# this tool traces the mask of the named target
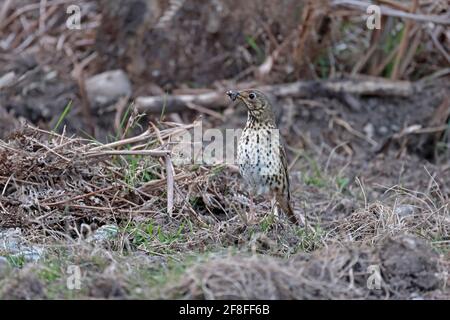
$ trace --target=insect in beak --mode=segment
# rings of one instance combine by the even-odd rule
[[[239,92],[231,90],[227,91],[226,93],[230,98],[233,101],[235,101],[239,95]]]

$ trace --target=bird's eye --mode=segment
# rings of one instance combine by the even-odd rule
[[[253,100],[255,98],[255,94],[254,93],[250,93],[249,95],[249,99]]]

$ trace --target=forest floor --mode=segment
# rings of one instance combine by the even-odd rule
[[[166,179],[163,175],[164,163],[155,158],[143,156],[112,156],[90,157],[92,149],[104,145],[99,142],[62,135],[28,126],[5,138],[0,147],[0,175],[2,190],[2,207],[0,227],[1,298],[244,298],[257,299],[352,298],[409,298],[424,299],[449,298],[448,282],[450,217],[449,213],[450,169],[448,160],[440,150],[429,150],[430,137],[427,132],[409,132],[405,129],[423,120],[423,114],[414,113],[415,105],[430,106],[429,114],[441,103],[446,90],[435,84],[412,98],[359,98],[360,109],[351,109],[337,99],[327,98],[280,101],[280,128],[285,139],[290,162],[291,187],[295,212],[305,220],[301,226],[291,225],[283,215],[277,218],[270,215],[269,203],[257,200],[258,225],[247,225],[245,217],[248,210],[239,174],[225,166],[188,165],[175,168],[175,204],[172,218],[167,213]],[[238,105],[231,119],[223,123],[222,127],[242,127],[245,121],[245,109]],[[174,129],[162,121],[160,135],[170,134]],[[380,280],[378,289],[370,285],[379,269]],[[150,129],[149,146],[157,142],[157,134]],[[79,289],[73,287],[79,270]],[[207,126],[216,127],[212,121]]]
[[[5,1],[0,8],[0,111],[0,299],[150,299],[173,298],[216,299],[449,299],[450,239],[450,86],[448,64],[448,33],[442,18],[448,11],[445,1],[420,2],[420,15],[436,21],[411,20],[409,25],[395,15],[385,17],[381,31],[368,30],[360,8],[332,5],[332,1],[250,0],[236,12],[237,0],[197,1],[165,1],[151,0],[76,0],[83,10],[82,30],[67,29],[66,1],[17,1]],[[256,198],[258,224],[247,224],[248,195],[234,166],[193,164],[171,166],[168,155],[144,152],[170,146],[168,142],[182,130],[191,130],[200,120],[204,129],[236,129],[245,126],[246,109],[228,101],[224,91],[242,86],[285,84],[300,80],[333,81],[339,83],[349,78],[356,82],[369,79],[379,85],[394,79],[415,85],[410,95],[323,93],[314,92],[306,96],[273,96],[277,121],[286,145],[294,210],[303,223],[293,226],[283,215],[272,217],[269,202]],[[131,108],[138,97],[221,92],[227,104],[192,106],[173,112],[148,112]],[[89,95],[93,89],[92,76],[119,69],[127,76],[124,86],[107,87],[106,95],[113,93],[112,99],[102,104]],[[267,75],[259,72],[271,62]],[[133,148],[137,155],[125,154]]]

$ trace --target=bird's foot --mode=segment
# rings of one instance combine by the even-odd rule
[[[254,207],[250,207],[250,209],[247,215],[247,224],[252,225],[254,225],[258,223],[258,220],[256,216],[256,212]]]
[[[270,214],[274,222],[280,221],[279,220],[279,208],[277,204],[276,205],[276,200],[273,198],[271,201],[271,207]]]

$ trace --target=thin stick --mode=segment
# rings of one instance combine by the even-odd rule
[[[36,3],[32,4],[26,5],[17,10],[12,14],[4,21],[0,25],[0,31],[14,21],[20,16],[26,12],[34,10],[39,9],[41,5],[40,3]],[[74,1],[72,0],[58,0],[54,1],[48,2],[45,5],[46,7],[51,6],[55,6],[67,3],[70,3]]]
[[[335,118],[334,121],[335,122],[339,125],[343,127],[349,132],[354,135],[366,141],[372,145],[373,146],[377,146],[378,144],[377,142],[363,134],[356,130],[348,123],[342,119],[340,118]]]
[[[98,151],[104,149],[110,148],[114,148],[122,145],[129,144],[146,140],[151,136],[151,131],[147,130],[141,134],[137,136],[117,141],[107,144],[101,145],[97,147],[91,148],[90,151]]]
[[[221,114],[220,113],[199,105],[197,105],[193,103],[188,102],[186,105],[189,109],[197,111],[197,112],[206,114],[223,121],[225,120],[225,117]]]
[[[432,40],[434,45],[447,61],[447,63],[449,63],[450,65],[450,56],[448,52],[446,50],[441,44],[434,33],[427,29],[427,31],[430,36]]]
[[[166,155],[165,158],[166,173],[167,185],[167,212],[170,217],[172,217],[173,212],[174,194],[174,168],[171,159],[169,155]],[[161,137],[160,131],[151,121],[150,124],[153,128],[156,133],[156,134],[161,145],[162,146],[164,145],[164,141]]]
[[[40,1],[40,5],[39,12],[40,10],[39,23],[39,33],[42,34],[45,32],[45,28],[46,12],[46,6],[47,0],[42,0]]]
[[[108,155],[135,155],[154,156],[158,157],[167,156],[171,152],[167,150],[103,150],[105,151],[101,151],[92,153],[89,152],[85,154],[88,157],[94,157]]]
[[[166,171],[167,185],[167,212],[171,217],[173,213],[174,193],[174,170],[172,162],[170,156],[165,156]]]
[[[392,74],[391,75],[391,79],[395,80],[399,79],[400,76],[401,78],[400,69],[400,63],[402,58],[403,58],[407,48],[409,36],[412,25],[413,22],[410,20],[406,20],[404,28],[402,38],[400,44],[398,53],[397,53],[394,65]],[[410,12],[414,13],[417,9],[418,4],[418,0],[414,0],[411,8]]]
[[[400,73],[401,74],[406,75],[404,74],[406,71],[408,66],[411,62],[413,58],[417,51],[417,49],[421,42],[422,36],[422,30],[421,28],[417,28],[413,31],[410,33],[415,34],[411,44],[407,53],[406,54],[405,58],[403,59],[403,63],[401,64]]]
[[[375,41],[371,46],[367,52],[355,65],[352,70],[351,74],[354,75],[355,75],[360,72],[360,71],[365,65],[370,58],[376,50],[378,47],[379,43],[378,42],[380,41]]]
[[[68,202],[69,202],[81,199],[87,197],[103,192],[107,191],[111,189],[115,188],[115,186],[110,186],[108,187],[94,191],[81,195],[71,198],[56,202],[52,203],[42,203],[39,205],[44,206],[54,206],[64,204]]]
[[[0,21],[4,21],[7,13],[9,9],[12,2],[12,0],[6,0],[3,5],[0,11]]]
[[[72,205],[67,205],[67,207],[83,209],[99,210],[113,212],[113,211],[117,211],[123,213],[131,213],[135,214],[140,213],[155,213],[155,211],[149,210],[134,210],[120,209],[109,207],[101,207],[82,205],[76,205],[70,204]]]
[[[162,186],[167,183],[167,178],[162,178],[164,179],[153,180],[144,184],[136,190],[142,191],[150,187],[156,188]],[[182,173],[174,176],[174,181],[177,181],[183,179],[190,178],[192,175],[192,173]]]
[[[450,20],[447,16],[443,15],[431,15],[415,14],[393,9],[383,5],[379,7],[381,8],[383,15],[402,18],[409,19],[422,22],[433,22],[437,24],[450,25]],[[361,8],[365,11],[371,3],[367,2],[352,0],[334,0],[332,3],[333,6],[341,6],[339,5],[348,6],[352,6]]]
[[[55,151],[44,144],[33,138],[31,140],[35,143],[47,150],[49,152],[57,156],[63,160],[67,162],[70,162],[71,160],[59,154]]]
[[[401,45],[397,45],[394,50],[392,50],[386,58],[382,61],[380,65],[379,64],[373,73],[373,75],[378,76],[382,73],[382,72],[395,56],[399,50],[400,46]]]
[[[15,178],[13,178],[13,180],[15,183],[20,182],[18,183],[33,185],[37,186],[41,185],[40,183],[28,181]],[[9,178],[4,176],[0,176],[0,179],[3,180],[8,180]]]
[[[377,1],[383,4],[383,3],[390,6],[395,9],[397,9],[403,11],[408,11],[409,9],[409,7],[400,3],[390,0],[379,0]]]
[[[85,77],[84,73],[84,69],[88,64],[88,63],[92,61],[97,57],[97,53],[94,53],[87,57],[80,63],[75,62],[74,69],[72,73],[76,80],[78,85],[81,98],[82,114],[89,129],[91,135],[95,135],[95,126],[91,114],[91,108],[89,99],[87,94]]]

